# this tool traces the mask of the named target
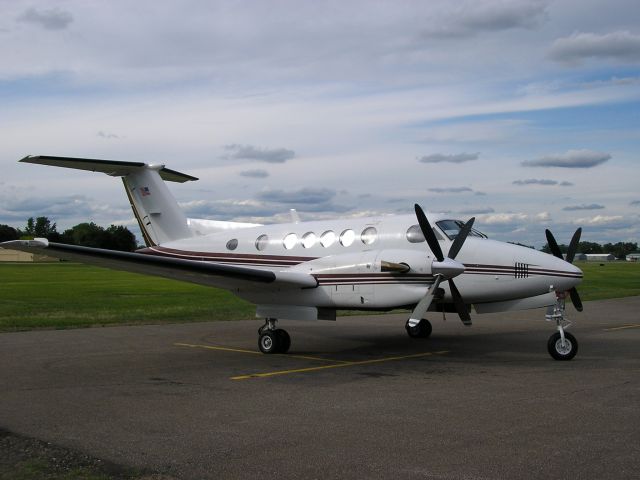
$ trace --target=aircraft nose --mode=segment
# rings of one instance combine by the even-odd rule
[[[555,264],[553,268],[556,270],[556,290],[568,290],[580,284],[583,278],[583,273],[581,269],[574,265],[563,260],[553,257]]]

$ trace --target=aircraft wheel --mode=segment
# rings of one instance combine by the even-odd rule
[[[279,348],[280,344],[280,338],[276,330],[267,330],[260,334],[259,339],[259,347],[262,353],[269,354],[278,353]]]
[[[278,353],[287,353],[290,347],[291,343],[291,339],[287,331],[283,329],[276,329],[275,332],[278,339],[279,346]]]
[[[421,319],[419,323],[413,327],[409,325],[409,321],[407,321],[405,327],[409,336],[413,338],[426,338],[430,336],[432,332],[432,326],[430,322],[426,319]]]
[[[557,332],[550,336],[548,343],[548,353],[556,360],[571,360],[576,355],[578,348],[578,342],[572,334],[567,332],[564,333],[565,338],[565,342],[563,346],[560,333]]]

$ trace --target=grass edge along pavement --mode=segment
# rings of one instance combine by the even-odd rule
[[[251,319],[255,318],[255,307],[224,290],[157,277],[118,271],[69,262],[46,263],[14,263],[0,264],[0,331],[86,327],[93,326]],[[575,262],[584,272],[584,281],[578,288],[583,301],[587,301],[640,295],[640,263],[622,262],[593,263],[587,262]]]
[[[13,433],[4,429],[0,428],[0,480],[174,480],[170,476],[155,474],[114,464],[110,462],[95,458],[82,452],[60,447],[47,442]]]

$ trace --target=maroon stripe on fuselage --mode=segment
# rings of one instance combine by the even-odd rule
[[[157,246],[154,246],[137,251],[139,253],[200,261],[212,262],[231,265],[246,266],[250,265],[265,267],[291,267],[309,261],[315,260],[319,257],[314,257],[229,253],[188,251]],[[409,274],[393,274],[387,273],[379,274],[365,273],[363,274],[320,274],[315,276],[325,282],[330,280],[341,281],[345,278],[359,278],[380,275],[380,278],[389,281],[405,283],[411,281],[415,282],[424,281],[433,281],[433,275]],[[516,272],[516,266],[469,264],[465,264],[465,271],[462,275],[491,275],[514,276]],[[582,274],[558,270],[537,268],[529,265],[528,276],[552,276],[568,278],[582,278]]]

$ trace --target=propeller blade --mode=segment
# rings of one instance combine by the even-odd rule
[[[426,240],[429,247],[436,257],[437,260],[441,262],[444,260],[444,256],[442,250],[436,237],[421,207],[417,204],[414,205],[415,212],[422,232]]]
[[[426,295],[421,299],[414,309],[410,317],[409,322],[409,326],[416,326],[425,315],[434,297],[435,292],[439,285],[442,279],[439,275],[435,277],[435,281],[428,290]]]
[[[548,242],[548,245],[553,255],[560,259],[564,260],[563,256],[559,247],[553,235],[550,231],[551,230],[546,229],[545,232],[546,237]]]
[[[580,238],[582,229],[578,228],[574,234],[571,240],[570,244],[568,248],[566,260],[567,262],[572,263],[574,259]]]
[[[459,232],[454,241],[449,251],[448,257],[454,260],[457,255],[462,247],[467,237],[470,232],[476,217],[473,217],[467,221],[463,227]]]
[[[571,299],[573,304],[577,311],[582,312],[583,310],[583,306],[579,295],[577,290],[574,286],[573,288],[569,290],[570,296]]]
[[[460,293],[454,283],[450,278],[449,285],[453,299],[454,305],[457,312],[462,322],[466,325],[472,325],[470,314],[464,302]]]

